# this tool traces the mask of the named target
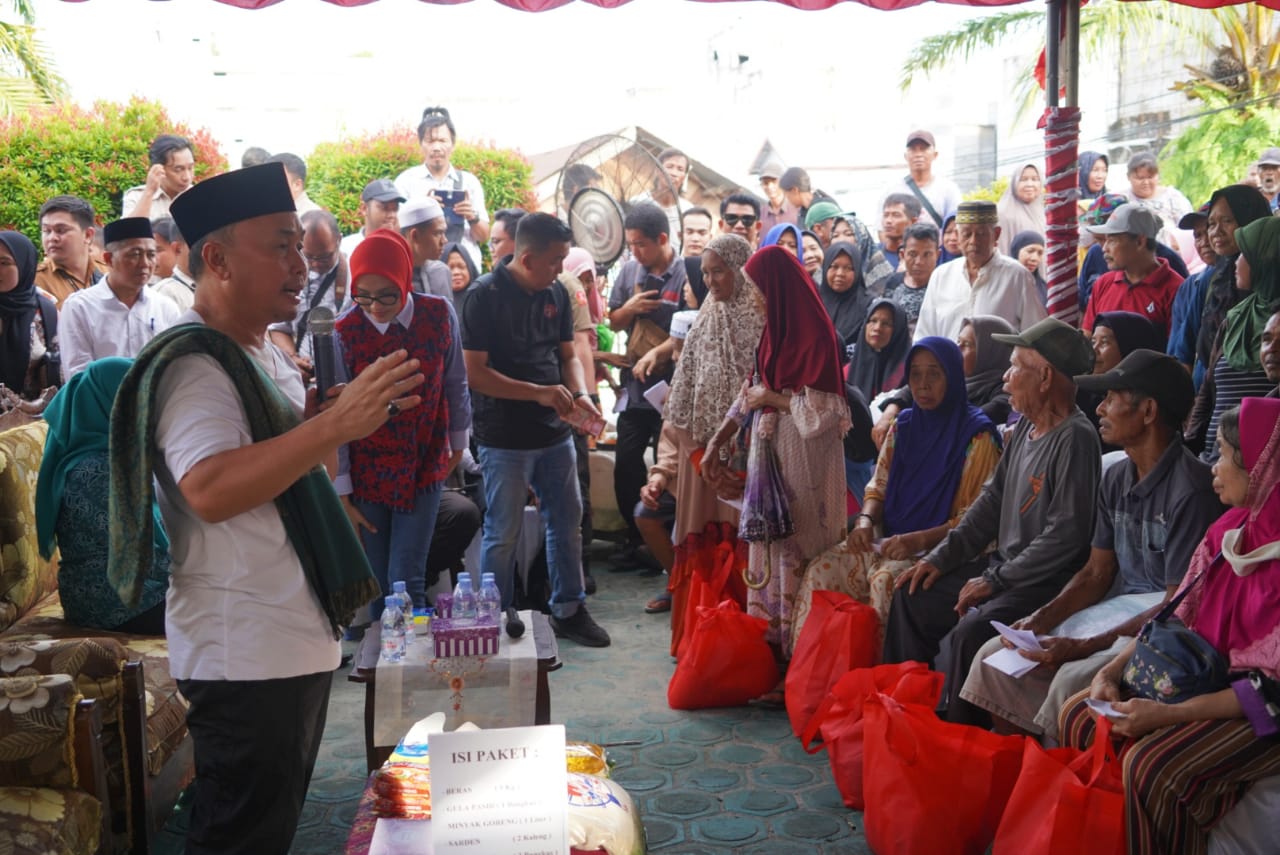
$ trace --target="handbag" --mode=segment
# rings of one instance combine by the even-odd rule
[[[879,658],[880,625],[876,610],[838,591],[816,590],[812,593],[812,610],[797,641],[785,679],[785,704],[793,732],[798,736],[804,733],[814,713],[827,697],[838,680],[852,670],[871,668]]]
[[[993,841],[1022,764],[1025,736],[1000,736],[980,728],[941,721],[930,707],[900,703],[884,694],[870,696],[864,704],[863,821],[868,848],[879,855],[984,855]]]
[[[1117,757],[1111,737],[1112,722],[1105,717],[1099,717],[1093,744],[1089,749],[1062,748],[1045,750],[1034,740],[1028,739],[1025,746],[1021,770],[996,833],[992,855],[1074,855],[1083,851],[1095,855],[1124,855],[1126,850],[1124,793],[1121,761]]]
[[[944,676],[920,662],[903,662],[850,671],[837,681],[826,698],[813,714],[800,738],[806,753],[813,754],[823,750],[827,751],[833,778],[846,806],[854,810],[864,810],[863,782],[864,744],[864,704],[869,697],[882,692],[902,704],[916,704],[932,709],[940,698]],[[821,740],[816,746],[812,744],[820,732]]]
[[[1207,566],[1195,579],[1165,605],[1138,633],[1134,652],[1124,670],[1122,685],[1134,696],[1168,704],[1179,703],[1196,696],[1222,690],[1228,687],[1229,666],[1225,658],[1205,639],[1172,615],[1176,608],[1207,572]]]
[[[625,357],[633,364],[654,348],[666,341],[669,335],[663,328],[650,319],[641,317],[635,320],[628,334]],[[669,364],[669,360],[664,359],[654,369],[655,376],[662,371]]]
[[[673,709],[692,709],[740,706],[774,688],[778,680],[778,669],[773,653],[765,639],[768,623],[764,618],[746,615],[733,600],[726,600],[714,607],[699,606],[697,610],[697,623],[688,646],[682,652],[668,687],[668,704]]]

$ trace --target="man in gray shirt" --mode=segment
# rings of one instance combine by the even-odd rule
[[[1087,687],[1095,674],[1179,586],[1193,553],[1208,527],[1224,510],[1212,488],[1212,471],[1183,444],[1180,429],[1195,399],[1190,375],[1174,358],[1151,350],[1135,350],[1108,373],[1075,378],[1081,389],[1107,394],[1098,408],[1102,441],[1123,447],[1126,457],[1103,473],[1090,559],[1058,596],[1012,626],[1040,635],[1044,651],[1021,654],[1042,665],[1017,679],[981,662],[1007,644],[994,638],[977,653],[959,698],[949,712],[950,720],[990,727],[989,712],[1001,730],[1018,730],[1056,742],[1058,712],[1066,698]]]
[[[996,633],[990,621],[1016,621],[1055,596],[1085,560],[1095,511],[1100,467],[1099,440],[1089,420],[1075,405],[1076,386],[1071,377],[1088,371],[1093,362],[1093,352],[1079,331],[1053,318],[1037,322],[1019,335],[997,335],[997,340],[1015,346],[1004,384],[1021,419],[1007,439],[1006,449],[990,481],[957,525],[937,547],[899,577],[885,633],[884,662],[925,661],[946,675],[940,709],[949,711],[978,649]],[[984,553],[993,540],[997,550]]]

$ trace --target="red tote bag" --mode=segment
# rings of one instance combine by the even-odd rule
[[[725,600],[715,607],[699,607],[691,638],[681,654],[668,688],[668,703],[672,709],[694,709],[743,705],[775,688],[780,677],[772,650],[764,639],[768,624],[765,619],[748,615],[732,600]]]
[[[879,619],[875,609],[839,592],[826,590],[813,591],[811,612],[798,638],[786,676],[785,689],[785,704],[793,731],[798,737],[802,735],[814,713],[839,679],[852,670],[872,667],[879,660]]]
[[[1121,761],[1117,758],[1111,738],[1112,721],[1100,716],[1093,745],[1085,751],[1069,748],[1044,750],[1033,740],[1027,739],[1021,771],[995,837],[993,855],[1074,855],[1085,852],[1095,855],[1124,855],[1126,848],[1124,825],[1125,810]]]
[[[944,675],[930,670],[923,662],[907,662],[854,670],[841,677],[813,716],[801,737],[806,752],[813,754],[826,748],[834,780],[846,806],[855,810],[863,810],[864,706],[867,698],[882,692],[900,702],[920,705],[930,709],[934,708],[940,698]],[[815,746],[811,744],[820,731],[823,742]]]
[[[1019,773],[1025,736],[998,736],[980,728],[942,722],[930,708],[904,704],[879,693],[865,703],[864,793],[866,805],[864,820],[866,841],[877,855],[983,855],[992,842]]]

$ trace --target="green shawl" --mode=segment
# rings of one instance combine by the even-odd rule
[[[111,550],[107,577],[127,606],[138,602],[153,559],[151,509],[154,491],[155,432],[159,414],[156,398],[163,372],[181,357],[193,354],[210,355],[227,372],[243,403],[254,443],[284,434],[300,423],[291,406],[259,364],[228,336],[201,324],[184,324],[165,331],[145,347],[122,382],[111,416],[110,432],[111,488],[109,511]],[[308,583],[316,595],[337,639],[358,608],[380,595],[365,554],[345,514],[325,468],[319,464],[274,500],[288,537],[297,554]]]
[[[1280,217],[1264,217],[1237,229],[1235,239],[1250,268],[1251,278],[1251,289],[1249,294],[1227,312],[1224,325],[1223,354],[1230,366],[1239,371],[1261,373],[1260,349],[1262,332],[1280,294]]]

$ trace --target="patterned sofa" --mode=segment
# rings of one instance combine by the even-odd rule
[[[103,746],[112,811],[109,850],[144,853],[194,774],[192,745],[185,724],[186,705],[169,673],[166,640],[78,627],[65,622],[57,592],[57,563],[39,558],[34,517],[35,488],[47,425],[41,420],[0,433],[0,677],[36,674],[68,674],[84,697],[98,700],[103,724]]]
[[[101,744],[102,722],[97,701],[83,699],[72,677],[60,675],[0,678],[0,731],[9,735],[0,741],[0,851],[10,855],[31,855],[95,853],[109,837],[109,802]]]

